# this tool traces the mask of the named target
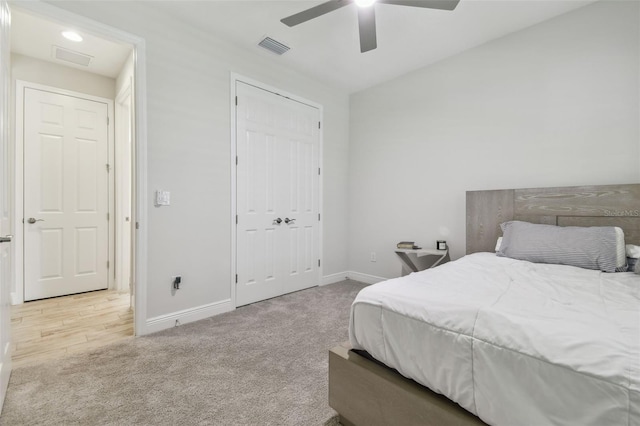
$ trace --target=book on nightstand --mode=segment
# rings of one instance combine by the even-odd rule
[[[397,243],[397,247],[399,249],[419,249],[422,247],[416,246],[414,242],[410,242],[405,241]]]

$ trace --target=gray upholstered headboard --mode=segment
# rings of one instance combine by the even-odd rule
[[[624,230],[626,243],[640,245],[640,184],[624,184],[618,185],[567,187],[472,191],[466,191],[466,254],[484,251],[489,252],[494,251],[497,238],[502,235],[499,225],[504,221],[517,220],[563,226],[618,226]]]

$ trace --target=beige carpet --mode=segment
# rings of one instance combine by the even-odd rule
[[[88,425],[336,425],[335,412],[327,405],[327,360],[329,347],[348,339],[347,329],[350,305],[357,293],[365,285],[352,281],[302,291],[240,308],[233,312],[99,349],[84,354],[14,370],[0,420],[1,425],[42,424]]]

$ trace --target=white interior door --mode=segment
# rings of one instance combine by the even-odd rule
[[[24,103],[24,278],[25,301],[108,288],[108,214],[109,210],[108,143],[108,105],[104,103],[32,88],[25,88]]]
[[[237,168],[237,207],[236,258],[237,266],[236,305],[240,306],[313,286],[318,284],[319,242],[318,238],[319,220],[319,133],[320,113],[318,109],[242,82],[237,82],[236,132]]]
[[[0,85],[0,242],[0,283],[0,411],[4,401],[11,371],[10,334],[10,290],[12,274],[11,266],[12,262],[11,239],[7,234],[11,233],[10,213],[13,209],[10,187],[12,183],[11,164],[9,160],[9,132],[8,128],[9,84],[10,68],[9,64],[10,56],[9,34],[10,30],[10,12],[6,1],[0,0],[0,74],[1,78]]]

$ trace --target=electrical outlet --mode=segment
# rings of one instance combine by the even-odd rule
[[[371,252],[370,257],[370,261],[372,262],[376,262],[376,254],[375,252]]]
[[[181,276],[175,276],[173,277],[172,278],[172,288],[176,290],[179,290],[182,282]]]

